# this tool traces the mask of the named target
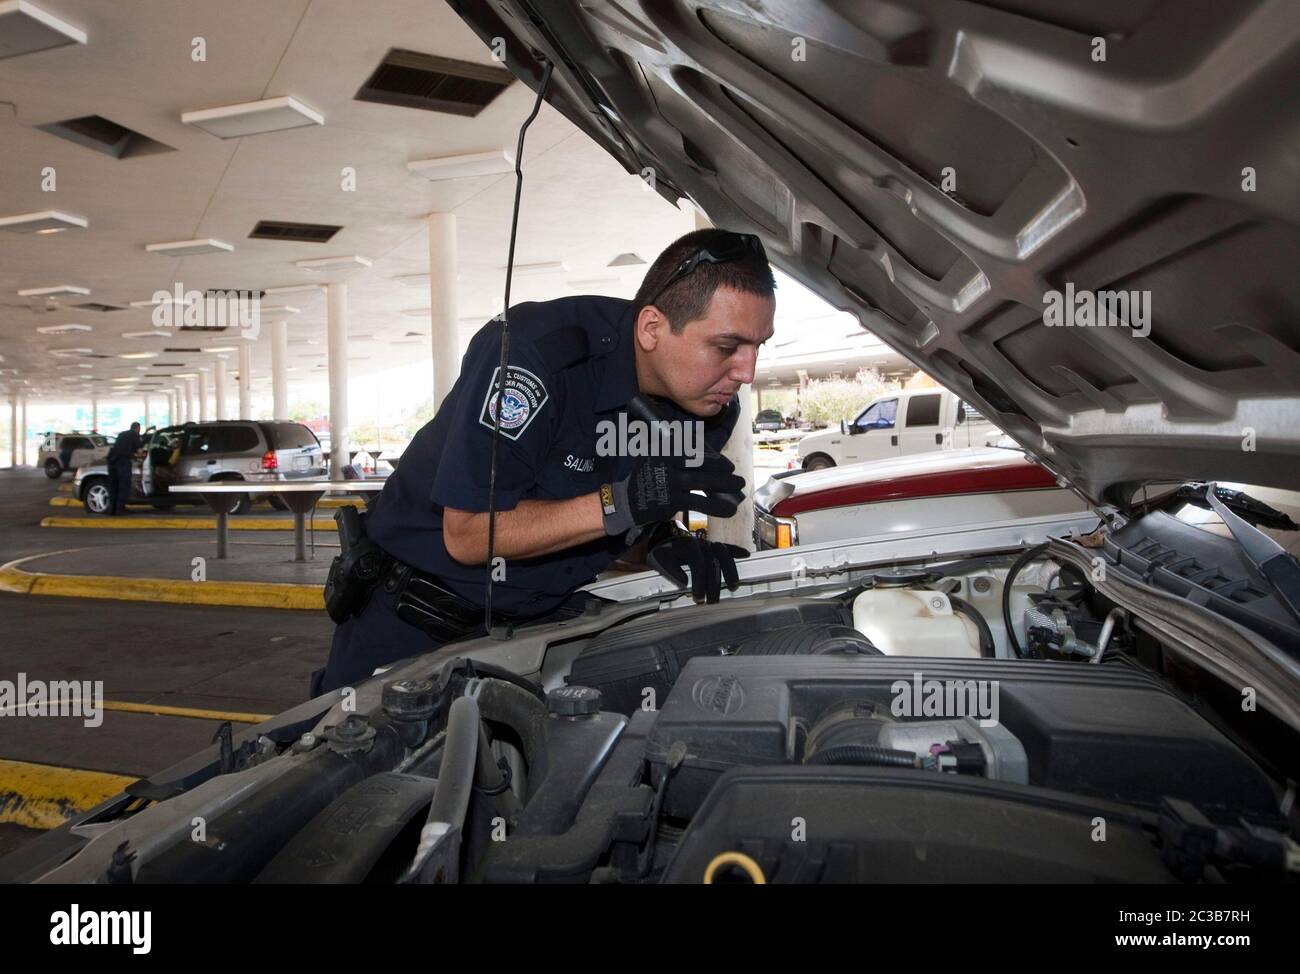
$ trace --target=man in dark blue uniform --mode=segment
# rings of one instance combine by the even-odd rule
[[[132,462],[136,455],[143,447],[143,439],[140,434],[140,422],[134,422],[129,429],[118,434],[107,458],[109,473],[109,509],[107,513],[111,515],[123,515],[127,513],[126,505],[131,496],[132,476]]]
[[[374,668],[483,630],[492,454],[498,397],[502,404],[496,464],[492,620],[516,623],[578,615],[587,601],[579,589],[678,512],[689,509],[720,516],[732,515],[745,483],[718,453],[730,435],[739,413],[738,391],[753,380],[758,348],[773,332],[774,279],[758,238],[709,228],[688,234],[671,244],[651,265],[634,300],[586,295],[515,306],[509,312],[508,370],[500,391],[500,321],[491,321],[473,337],[459,378],[432,421],[419,431],[365,517],[366,542],[377,547],[365,595],[331,614],[338,622],[327,666],[312,676],[313,696],[364,679]],[[716,602],[721,578],[733,589],[738,584],[734,558],[744,550],[695,538],[677,538],[655,549],[650,563],[684,585],[688,567],[695,596]],[[659,439],[636,441],[637,425],[625,408],[636,396],[649,400],[666,424]]]

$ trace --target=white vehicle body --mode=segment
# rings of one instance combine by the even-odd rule
[[[1090,504],[1072,489],[1060,485],[1051,473],[1017,450],[977,447],[833,467],[817,471],[795,471],[773,477],[755,492],[755,545],[760,549],[789,547],[924,530],[947,530],[959,527],[1058,516],[1085,516]]]
[[[38,451],[37,464],[43,468],[51,479],[56,479],[69,470],[74,471],[84,466],[106,460],[110,449],[110,443],[104,435],[85,433],[49,433],[43,440]]]
[[[959,448],[983,446],[1002,435],[1002,431],[986,419],[972,406],[944,388],[926,388],[892,392],[876,397],[850,420],[845,420],[838,429],[832,428],[807,435],[799,442],[799,458],[804,469],[815,470],[830,466]]]

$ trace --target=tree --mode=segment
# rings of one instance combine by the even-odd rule
[[[802,418],[818,425],[836,425],[843,418],[852,419],[865,405],[879,394],[899,388],[896,382],[887,382],[876,370],[863,368],[851,379],[836,377],[818,380],[810,380],[802,390],[800,396],[800,409]]]
[[[312,400],[298,402],[289,409],[289,419],[295,421],[304,421],[319,418],[328,412],[320,402]]]

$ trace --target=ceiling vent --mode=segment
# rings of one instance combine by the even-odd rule
[[[162,351],[166,353],[176,354],[197,353],[203,352],[201,348],[195,347],[190,348],[186,347],[165,347]]]
[[[80,309],[101,312],[108,312],[125,310],[125,308],[97,302],[86,302],[71,306]]]
[[[375,71],[355,95],[356,100],[475,117],[515,80],[513,75],[506,69],[434,56],[401,49],[391,49]]]
[[[642,265],[646,263],[645,260],[635,253],[622,253],[609,262],[607,266],[612,267]]]
[[[135,157],[173,151],[173,148],[99,115],[91,115],[35,126],[40,130],[118,159]]]
[[[340,226],[263,220],[258,222],[249,236],[252,239],[264,239],[319,243],[327,242],[343,228]]]

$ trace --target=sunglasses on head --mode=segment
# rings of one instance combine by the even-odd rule
[[[672,286],[689,275],[703,262],[716,263],[725,263],[741,259],[750,255],[755,255],[766,261],[766,254],[759,237],[753,234],[729,233],[727,239],[699,248],[690,256],[680,263],[646,303],[653,304]]]

